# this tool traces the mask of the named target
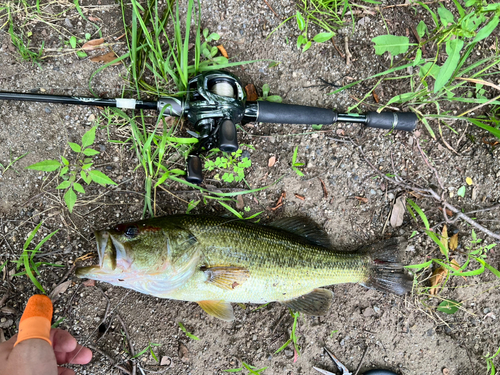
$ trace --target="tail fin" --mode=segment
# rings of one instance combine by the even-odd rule
[[[363,284],[365,287],[372,288],[382,291],[403,295],[412,289],[412,279],[409,275],[405,274],[403,266],[400,262],[399,256],[401,251],[406,247],[406,240],[399,238],[391,238],[391,239],[373,244],[362,249],[362,251],[370,255],[372,262],[370,269],[369,279]]]

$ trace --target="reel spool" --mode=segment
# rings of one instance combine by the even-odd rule
[[[229,82],[225,81],[218,81],[220,82],[216,82],[210,87],[209,91],[214,94],[220,96],[232,98],[236,97],[235,96],[234,89],[232,85]]]

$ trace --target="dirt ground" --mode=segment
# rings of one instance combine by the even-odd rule
[[[149,352],[136,359],[143,373],[202,374],[223,374],[223,370],[241,367],[242,360],[259,368],[268,367],[263,374],[314,374],[313,365],[339,373],[322,348],[327,347],[354,373],[365,352],[360,373],[373,368],[386,368],[403,375],[445,374],[486,374],[484,355],[494,353],[500,344],[497,321],[500,316],[500,280],[487,271],[478,277],[452,278],[441,296],[463,302],[460,310],[452,315],[436,312],[437,299],[428,300],[416,291],[401,298],[354,285],[334,285],[334,306],[325,317],[300,316],[297,330],[301,352],[295,363],[292,347],[274,354],[289,338],[293,320],[285,307],[275,303],[255,311],[256,306],[235,307],[236,321],[227,323],[207,316],[195,303],[164,300],[102,283],[87,287],[71,273],[71,283],[55,303],[54,321],[64,318],[60,326],[94,349],[94,358],[89,365],[74,367],[79,374],[122,374],[114,365],[128,366],[129,353],[118,314],[122,319],[137,353],[153,342],[156,355],[168,364],[159,367]],[[452,124],[458,135],[444,127],[442,138],[433,141],[421,123],[413,133],[391,133],[350,124],[335,124],[314,132],[304,126],[248,124],[239,142],[253,145],[255,150],[245,149],[253,163],[246,176],[252,189],[278,183],[243,200],[253,213],[263,210],[262,222],[267,223],[283,216],[306,215],[326,229],[336,247],[350,250],[392,236],[412,237],[404,255],[404,264],[416,264],[442,255],[423,231],[423,225],[405,214],[403,225],[395,229],[386,224],[395,198],[404,193],[424,209],[432,227],[444,220],[438,204],[381,179],[367,163],[357,148],[343,137],[351,137],[379,171],[400,176],[420,186],[439,188],[435,175],[423,159],[417,145],[417,140],[442,180],[448,201],[466,212],[493,206],[500,202],[500,151],[481,140],[493,141],[491,134],[462,122]],[[89,187],[71,215],[66,209],[55,173],[48,174],[24,169],[30,164],[71,154],[66,142],[78,142],[101,111],[96,108],[37,103],[0,102],[0,164],[9,164],[9,158],[29,153],[6,171],[0,169],[0,264],[19,259],[26,236],[40,221],[44,221],[34,243],[58,228],[58,233],[44,245],[41,259],[64,267],[41,267],[40,282],[50,292],[63,281],[76,258],[95,250],[93,230],[142,217],[144,181],[131,144],[121,145],[107,141],[127,138],[114,127],[98,130],[95,148],[101,151],[93,162],[120,185],[115,188]],[[269,1],[279,18],[270,10],[265,1],[202,0],[202,25],[221,35],[220,41],[232,57],[238,60],[263,60],[231,71],[245,83],[254,83],[257,88],[268,82],[272,94],[282,95],[284,102],[345,110],[371,88],[366,83],[332,96],[330,88],[320,87],[321,79],[339,84],[367,77],[390,67],[387,58],[375,55],[370,38],[385,33],[381,14],[358,16],[354,33],[350,25],[340,30],[334,41],[343,52],[346,35],[353,61],[348,66],[330,42],[316,45],[303,54],[294,47],[298,31],[294,23],[286,24],[269,38],[267,34],[285,18],[295,13],[294,2]],[[88,96],[88,80],[99,65],[72,53],[55,52],[38,66],[20,60],[4,28],[0,32],[0,89],[4,91],[32,92]],[[0,277],[0,297],[9,294],[0,313],[1,327],[7,339],[17,332],[16,325],[27,299],[38,290],[25,276],[12,277],[16,264],[8,263]],[[97,17],[105,38],[123,34],[120,6],[111,1],[85,1],[80,2],[87,15]],[[157,215],[185,213],[188,201],[200,199],[200,194],[175,184],[168,187],[177,197],[159,190],[157,194]],[[391,33],[400,36],[427,16],[406,6],[381,10]],[[115,98],[127,86],[125,65],[108,68],[93,81],[94,91]],[[58,22],[66,27],[68,35],[82,36],[96,30],[73,10]],[[29,23],[35,43],[44,40],[47,49],[62,46],[57,34],[44,23]],[[388,80],[378,92],[381,102],[409,89]],[[478,221],[496,233],[500,232],[496,210],[476,214]],[[201,202],[192,213],[227,214],[219,204]],[[471,227],[457,221],[461,250],[470,245]],[[290,169],[294,147],[299,146],[298,161],[305,163],[303,178]],[[207,175],[206,183],[219,188],[241,188],[238,184],[227,185]],[[494,267],[500,268],[499,250],[491,250],[486,261]],[[178,326],[180,321],[199,341],[189,339]],[[282,207],[272,211],[283,192],[287,192]],[[467,257],[459,250],[453,255],[461,265]],[[114,48],[118,55],[126,53],[126,46],[118,43]],[[459,187],[468,186],[464,198],[456,196]],[[476,231],[487,245],[494,239]],[[277,162],[268,168],[268,159],[275,155]],[[270,69],[267,59],[281,62]],[[466,185],[466,176],[472,179],[474,186]],[[443,139],[457,151],[450,151]]]

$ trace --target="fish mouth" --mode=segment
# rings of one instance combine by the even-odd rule
[[[126,255],[126,251],[124,245],[111,234],[107,231],[103,230],[94,232],[96,240],[98,257],[99,259],[99,264],[85,267],[80,267],[76,269],[76,276],[82,278],[86,278],[99,279],[114,272],[116,268],[117,260],[124,259]]]

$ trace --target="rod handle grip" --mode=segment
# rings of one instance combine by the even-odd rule
[[[201,159],[198,155],[189,155],[187,159],[187,171],[186,180],[191,183],[196,184],[201,184],[203,180],[202,168],[202,164]]]
[[[417,117],[414,113],[410,112],[368,112],[366,115],[366,126],[374,128],[389,129],[408,131],[413,131],[415,128],[418,121]]]
[[[303,124],[325,124],[325,125],[334,123],[336,119],[336,115],[332,110],[328,109],[307,106],[286,104],[264,101],[258,101],[258,106],[257,121],[261,122],[270,123]]]

